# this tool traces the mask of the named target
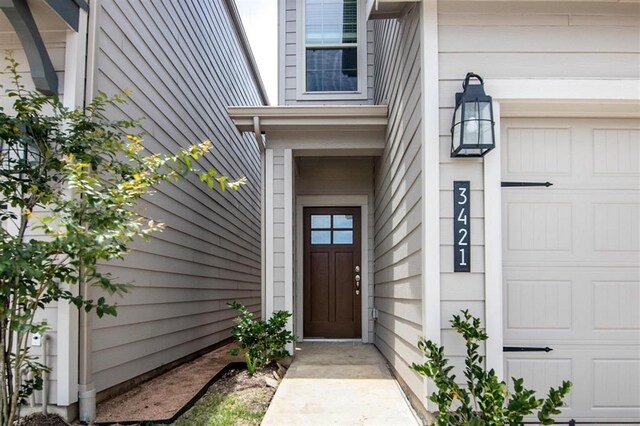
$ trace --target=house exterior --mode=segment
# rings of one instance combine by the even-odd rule
[[[240,136],[226,113],[227,105],[268,105],[268,101],[233,0],[176,2],[124,0],[2,1],[0,19],[1,48],[13,50],[26,86],[59,95],[67,107],[80,107],[100,91],[112,94],[132,91],[127,103],[106,112],[114,118],[144,118],[139,125],[150,151],[169,152],[208,139],[213,142],[213,154],[202,159],[201,167],[213,167],[230,177],[246,176],[249,183],[238,191],[211,191],[194,179],[163,185],[142,203],[150,217],[166,223],[166,230],[153,236],[148,244],[140,244],[124,261],[101,266],[124,282],[133,282],[136,286],[122,299],[110,299],[118,304],[118,317],[101,318],[80,314],[76,308],[62,303],[46,307],[44,315],[52,329],[46,335],[48,350],[46,364],[53,368],[47,382],[49,410],[86,421],[95,419],[95,402],[118,392],[128,381],[142,379],[228,339],[236,312],[227,308],[226,303],[235,299],[260,314],[261,233],[260,228],[260,153],[251,135]],[[93,289],[83,289],[89,298],[98,296]],[[33,354],[41,354],[43,347],[32,347]],[[36,392],[36,404],[42,401],[42,392]],[[8,100],[2,97],[2,106],[9,106]]]
[[[490,338],[482,349],[487,365],[503,377],[523,377],[527,385],[541,392],[569,378],[574,385],[561,419],[600,422],[640,422],[640,5],[634,2],[544,1],[331,0],[279,0],[279,105],[270,107],[230,107],[229,112],[240,132],[253,132],[262,149],[264,182],[263,217],[264,224],[263,313],[283,309],[294,312],[291,327],[300,339],[351,339],[374,344],[386,358],[413,403],[427,418],[434,408],[425,399],[435,388],[408,367],[424,360],[416,345],[420,335],[444,345],[454,367],[463,368],[464,343],[452,330],[448,321],[463,308],[482,319]],[[482,158],[451,157],[451,126],[457,94],[468,71],[482,75],[486,92],[493,97],[495,147]],[[454,214],[454,199],[468,207],[464,217]],[[461,246],[468,258],[456,257]]]

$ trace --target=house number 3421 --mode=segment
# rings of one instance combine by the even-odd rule
[[[470,250],[471,246],[470,237],[470,181],[454,181],[454,194],[453,198],[454,204],[453,208],[454,218],[453,222],[454,232],[454,272],[470,272],[471,268]]]

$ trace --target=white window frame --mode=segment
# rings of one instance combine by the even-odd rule
[[[358,0],[357,23],[358,27],[356,48],[357,48],[357,91],[330,91],[306,92],[306,44],[305,21],[305,6],[306,0],[297,0],[297,38],[296,36],[297,51],[296,100],[356,100],[367,99],[367,23],[365,19],[366,6],[364,1]]]

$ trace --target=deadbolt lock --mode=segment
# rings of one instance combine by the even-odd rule
[[[361,278],[360,279],[360,275],[356,275],[355,277],[355,281],[358,282],[360,282]]]
[[[360,272],[360,267],[358,266],[355,267],[355,272],[358,273]]]

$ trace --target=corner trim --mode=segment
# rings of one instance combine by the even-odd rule
[[[495,122],[495,131],[496,147],[484,157],[483,167],[484,179],[484,221],[485,257],[485,325],[486,331],[490,338],[486,343],[486,365],[488,369],[494,369],[500,380],[504,375],[503,348],[503,331],[502,254],[502,212],[501,189],[501,139],[500,104],[494,100],[493,107]]]
[[[265,310],[262,314],[263,319],[269,318],[274,310],[273,292],[274,294],[273,271],[274,258],[273,247],[273,194],[274,196],[273,187],[273,150],[268,149],[264,152],[266,157],[265,164],[265,196],[266,200],[265,225],[265,255],[266,259],[265,284],[265,291],[263,295],[265,299]]]
[[[439,143],[440,137],[439,121],[440,105],[438,94],[439,90],[438,29],[438,0],[424,0],[421,7],[422,75],[422,95],[421,99],[423,115],[422,138],[422,181],[423,189],[422,200],[423,218],[422,235],[423,247],[422,260],[423,290],[422,311],[424,337],[439,344],[441,340],[440,249],[440,151]],[[424,398],[429,394],[432,386],[431,381],[424,379]],[[428,409],[433,407],[426,403]]]
[[[294,177],[293,170],[293,158],[291,149],[285,149],[284,152],[284,268],[284,309],[293,314],[294,304],[294,281],[293,277],[294,271],[294,260],[293,247],[294,243],[293,234],[294,213],[293,188]],[[293,332],[293,317],[287,322],[287,329]],[[289,344],[287,349],[293,354],[294,349],[293,344]]]

